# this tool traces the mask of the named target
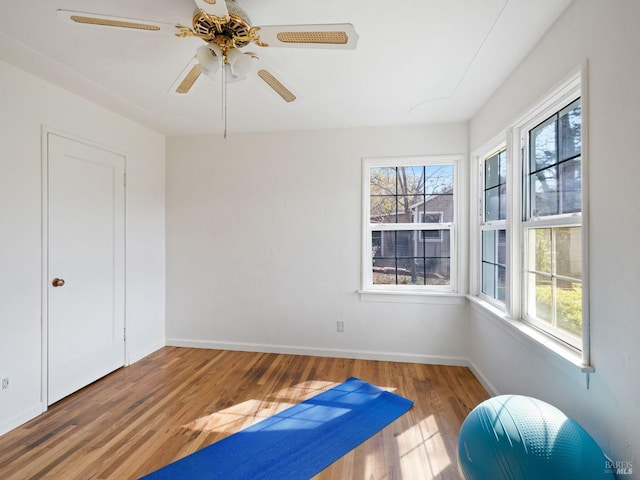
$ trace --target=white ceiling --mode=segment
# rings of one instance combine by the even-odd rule
[[[228,86],[228,125],[229,133],[465,121],[474,115],[572,0],[357,0],[238,0],[238,4],[247,12],[254,26],[319,23],[353,23],[360,38],[356,50],[319,50],[249,47],[243,50],[256,51],[300,98],[289,105],[258,81],[251,78]],[[166,135],[222,133],[221,85],[202,76],[188,95],[169,94],[170,88],[203,40],[133,30],[70,24],[55,16],[58,8],[189,25],[195,8],[192,0],[2,0],[0,19],[0,58]]]

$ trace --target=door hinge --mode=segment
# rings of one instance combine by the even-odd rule
[[[125,172],[123,175],[123,184],[126,188],[127,180],[127,175]]]

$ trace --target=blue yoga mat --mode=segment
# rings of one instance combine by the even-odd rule
[[[144,480],[208,480],[212,479],[237,480],[273,479],[278,480],[308,479],[322,470],[402,415],[413,405],[412,401],[374,386],[352,376],[343,383],[270,417],[143,477]]]

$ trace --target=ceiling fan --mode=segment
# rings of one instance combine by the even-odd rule
[[[180,94],[187,94],[202,74],[215,80],[219,72],[222,79],[224,133],[226,138],[226,84],[247,78],[250,74],[262,81],[286,102],[293,102],[298,98],[276,75],[256,53],[243,50],[251,44],[261,47],[284,47],[356,49],[358,36],[353,25],[347,23],[329,24],[253,26],[246,12],[238,5],[236,0],[194,0],[196,6],[191,27],[181,25],[60,9],[56,11],[58,16],[75,24],[132,29],[146,32],[172,34],[178,37],[199,37],[206,43],[197,48],[194,56],[173,85],[170,91]]]

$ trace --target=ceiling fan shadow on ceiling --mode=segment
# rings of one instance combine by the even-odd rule
[[[226,118],[226,85],[253,76],[273,91],[287,103],[295,102],[298,98],[270,67],[254,52],[244,50],[252,44],[261,47],[343,49],[355,49],[359,38],[353,26],[349,23],[329,24],[253,26],[246,12],[233,0],[194,0],[196,6],[191,27],[175,24],[59,9],[57,16],[72,23],[93,26],[131,29],[151,33],[172,34],[178,37],[198,37],[206,43],[198,48],[193,57],[171,88],[172,92],[181,95],[187,94],[203,74],[212,79],[222,78],[224,134],[225,138],[227,133]]]

